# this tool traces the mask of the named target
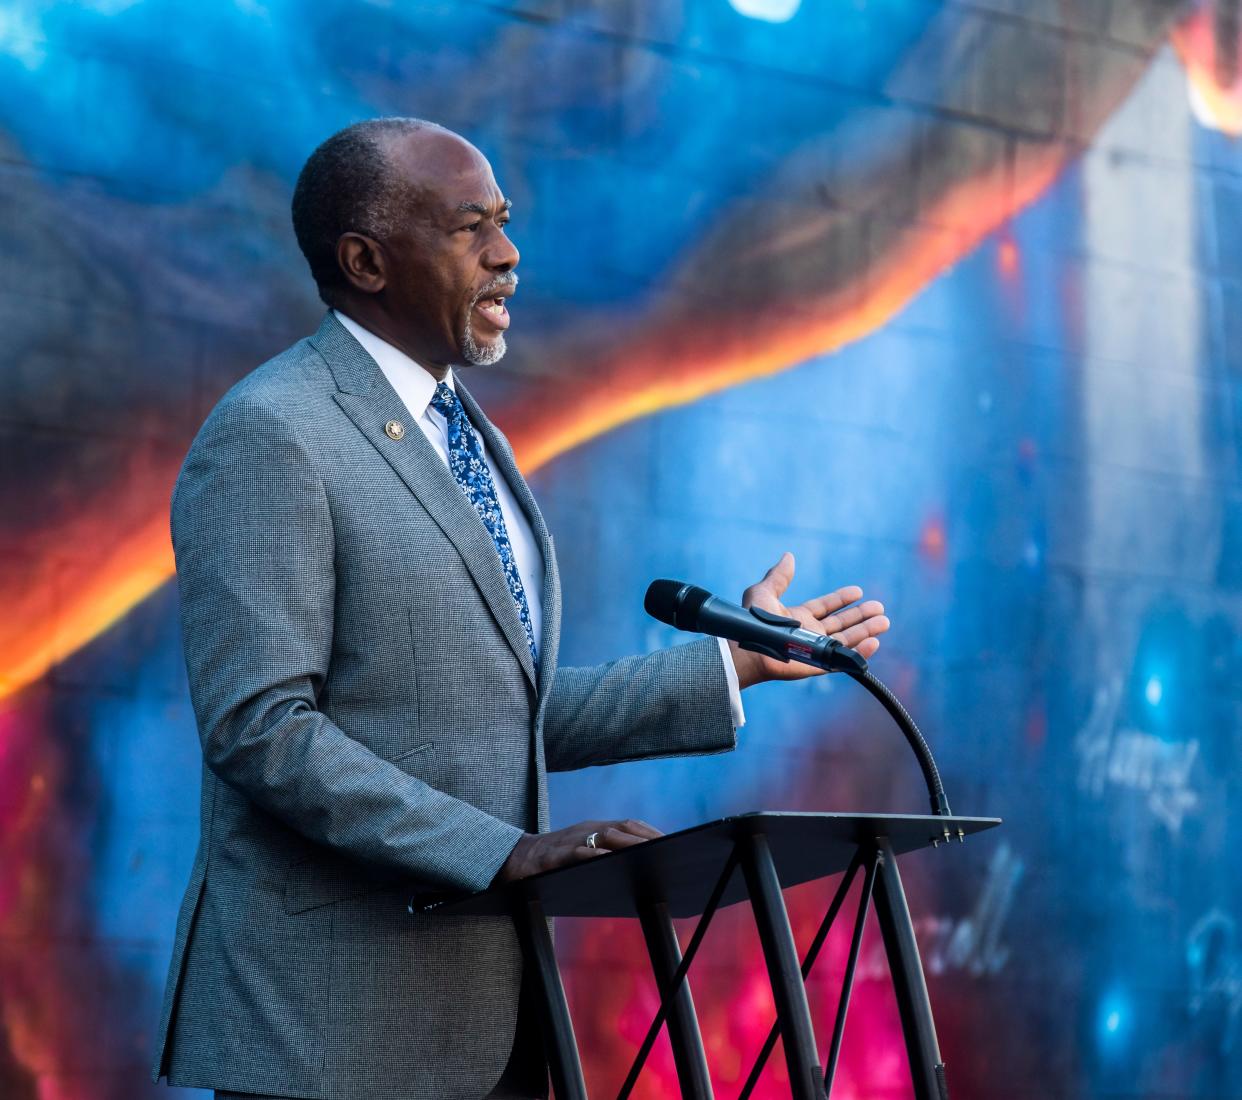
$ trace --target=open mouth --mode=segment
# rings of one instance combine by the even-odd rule
[[[507,329],[511,321],[505,303],[506,294],[481,298],[475,303],[474,309],[490,324],[499,330]]]
[[[507,276],[494,279],[480,291],[472,306],[472,312],[476,313],[483,323],[490,326],[497,331],[503,331],[509,327],[510,319],[505,301],[514,294],[518,278],[510,272]]]

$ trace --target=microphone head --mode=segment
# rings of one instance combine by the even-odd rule
[[[681,581],[666,579],[657,579],[649,585],[644,601],[644,610],[657,620],[681,630],[698,631],[698,614],[703,605],[712,596],[708,591]]]

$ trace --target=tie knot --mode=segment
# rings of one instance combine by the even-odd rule
[[[432,407],[442,414],[446,419],[451,420],[464,412],[460,402],[453,390],[443,382],[438,382],[431,403]]]

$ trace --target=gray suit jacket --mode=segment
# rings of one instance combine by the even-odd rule
[[[256,370],[224,396],[196,438],[173,494],[172,522],[190,686],[203,749],[201,840],[179,917],[154,1066],[174,1084],[314,1098],[390,1097],[477,1100],[500,1076],[513,1039],[521,963],[512,928],[503,919],[410,917],[405,906],[412,890],[480,890],[490,883],[524,830],[547,829],[546,772],[662,755],[726,751],[735,745],[726,679],[712,639],[587,670],[557,668],[560,592],[552,540],[506,441],[461,386],[459,396],[530,521],[545,564],[541,664],[535,669],[493,543],[469,502],[370,357],[330,313],[316,333]],[[384,433],[391,419],[408,427],[399,441]]]

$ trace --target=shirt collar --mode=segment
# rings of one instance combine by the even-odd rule
[[[332,310],[337,319],[375,361],[414,419],[424,415],[435,393],[436,379],[418,363],[403,352],[340,311]],[[454,373],[450,367],[444,382],[455,392]]]

